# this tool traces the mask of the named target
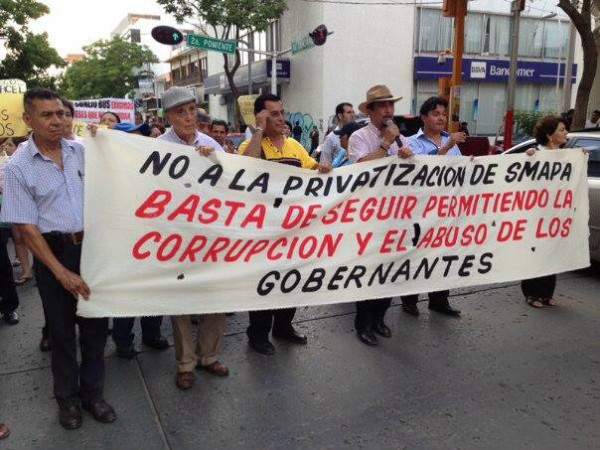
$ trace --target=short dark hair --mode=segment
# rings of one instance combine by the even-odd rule
[[[228,133],[229,131],[229,127],[227,123],[223,120],[213,120],[211,126],[211,132],[216,124],[224,127],[225,128],[225,132]]]
[[[268,101],[281,102],[281,98],[275,94],[267,93],[268,94],[263,94],[257,97],[254,103],[254,114],[256,115],[262,111],[265,107],[265,103]]]
[[[105,111],[105,112],[101,114],[100,118],[106,114],[108,114],[112,115],[116,118],[117,122],[117,123],[121,123],[121,120],[118,114],[112,111]]]
[[[290,122],[286,120],[285,123],[290,129],[290,131],[293,127],[291,123],[292,122]]]
[[[25,111],[29,113],[32,106],[34,100],[61,100],[61,97],[55,92],[51,90],[44,88],[36,87],[26,91],[23,98]]]
[[[60,98],[60,99],[64,106],[69,109],[72,117],[74,117],[74,106],[72,102],[67,99],[63,97]]]
[[[546,145],[549,141],[548,136],[553,134],[557,129],[560,123],[564,123],[564,119],[560,117],[553,115],[548,115],[541,118],[536,124],[534,128],[534,136],[537,142],[542,145]]]
[[[200,111],[197,111],[196,114],[196,122],[212,124],[212,117],[208,114],[204,113]]]
[[[421,105],[420,112],[420,116],[426,116],[430,111],[434,111],[437,107],[441,105],[447,110],[448,108],[448,104],[447,100],[442,97],[433,96],[429,98]]]
[[[600,110],[596,110],[598,109],[594,110],[593,109],[592,114],[596,114],[600,115]]]
[[[338,114],[342,114],[344,112],[344,108],[347,106],[353,108],[353,105],[347,102],[342,102],[336,106],[335,112],[336,116],[336,118]]]

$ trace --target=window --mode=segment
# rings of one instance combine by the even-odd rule
[[[543,56],[546,58],[566,58],[567,52],[566,46],[567,47],[569,23],[564,23],[556,21],[546,21],[544,27],[544,37]]]
[[[597,178],[600,177],[600,139],[586,138],[579,138],[574,141],[573,147],[582,147],[587,149],[589,153],[588,168],[588,177],[593,177]]]
[[[470,13],[466,16],[465,26],[466,34],[464,49],[464,53],[479,54],[482,52],[482,41],[483,15],[484,14]]]
[[[534,19],[520,18],[519,35],[519,46],[518,50],[519,56],[530,57],[542,57],[542,52],[543,37],[544,31],[544,22],[538,19]]]
[[[510,36],[510,17],[493,15],[486,15],[484,21],[484,28],[483,51],[484,54],[501,56],[505,56],[509,54]]]
[[[207,59],[206,57],[200,59],[200,68],[202,79],[204,79],[208,76]]]
[[[421,52],[428,52],[437,53],[451,47],[452,31],[452,22],[451,18],[443,17],[440,10],[428,9],[422,8],[420,11],[418,38],[420,42],[417,48]]]

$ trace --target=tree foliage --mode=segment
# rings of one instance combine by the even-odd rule
[[[55,84],[52,77],[48,77],[46,70],[52,66],[61,67],[66,65],[65,61],[59,56],[55,49],[50,46],[47,33],[35,34],[29,31],[28,26],[29,22],[49,13],[49,8],[42,3],[32,0],[0,0],[0,37],[7,51],[6,58],[0,64],[0,78],[17,78],[26,81],[30,87],[37,85],[51,86]]]
[[[63,90],[69,98],[78,99],[113,97],[120,98],[133,91],[138,69],[152,63],[158,62],[157,58],[148,47],[129,42],[118,36],[114,36],[111,40],[99,40],[84,48],[85,55],[83,59],[76,61],[65,70]]]
[[[286,7],[285,0],[156,0],[166,12],[173,15],[180,21],[185,21],[191,18],[197,18],[202,22],[193,24],[201,33],[220,39],[240,40],[240,32],[247,31],[265,31],[272,22],[281,16]],[[237,107],[237,100],[240,94],[234,82],[234,75],[240,65],[240,52],[237,51],[232,62],[227,54],[223,54],[224,64],[223,68],[236,103],[236,122],[240,125],[243,121]]]

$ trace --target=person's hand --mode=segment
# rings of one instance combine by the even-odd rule
[[[315,168],[321,173],[328,173],[332,170],[332,166],[330,163],[324,162],[322,163],[318,163]]]
[[[99,128],[98,124],[94,123],[88,123],[86,127],[87,129],[90,133],[92,137],[95,137],[97,133],[98,128]]]
[[[525,152],[527,156],[534,156],[536,153],[536,149],[534,148],[530,148]]]
[[[397,153],[399,158],[407,158],[414,155],[411,149],[407,146],[404,146],[400,148]]]
[[[454,132],[456,133],[451,133],[450,137],[450,141],[454,144],[460,143],[464,143],[466,140],[466,133],[462,132]]]
[[[394,141],[400,134],[400,130],[399,129],[394,123],[392,123],[386,127],[384,131],[382,136],[383,142],[386,145],[391,145]]]
[[[57,277],[57,279],[67,291],[69,291],[77,300],[80,294],[85,300],[89,300],[90,290],[87,284],[82,277],[73,272],[69,271],[68,269],[64,269]]]
[[[205,145],[200,145],[195,148],[195,149],[198,153],[205,157],[210,155],[214,150],[215,149],[211,146]]]
[[[269,115],[270,114],[268,110],[263,110],[258,113],[255,117],[255,119],[256,127],[265,130],[266,126],[267,126],[267,122]]]

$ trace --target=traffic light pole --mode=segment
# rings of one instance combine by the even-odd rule
[[[510,67],[509,72],[509,77],[507,91],[507,108],[505,116],[503,146],[505,150],[512,146],[512,138],[514,119],[514,107],[516,86],[517,74],[517,66],[518,52],[519,36],[520,0],[513,0],[512,5],[511,41]]]

